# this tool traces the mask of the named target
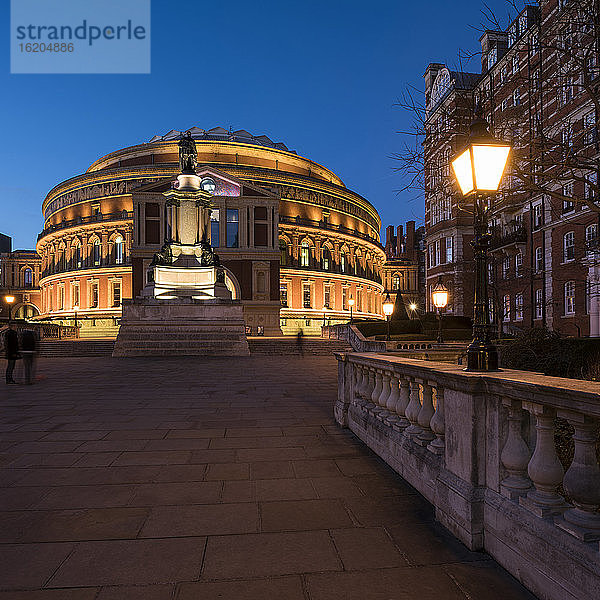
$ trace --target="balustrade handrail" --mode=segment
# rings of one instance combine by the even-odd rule
[[[600,597],[600,467],[596,451],[600,421],[600,383],[507,369],[496,372],[464,372],[460,366],[389,355],[338,352],[338,394],[333,413],[338,424],[349,428],[436,507],[436,517],[471,549],[485,549],[537,595],[552,600]],[[573,454],[565,450],[569,442],[556,442],[572,435]],[[566,421],[571,429],[560,424]]]
[[[126,210],[112,213],[92,215],[85,216],[63,221],[45,228],[37,237],[38,241],[47,235],[57,230],[73,227],[84,224],[109,221],[133,219],[133,211],[124,211]]]

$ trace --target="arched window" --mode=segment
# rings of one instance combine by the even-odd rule
[[[301,243],[300,260],[300,267],[310,267],[310,248],[309,243],[305,241]]]
[[[93,241],[92,262],[93,266],[100,266],[101,262],[101,245],[100,241],[97,239]]]
[[[346,273],[347,269],[347,259],[346,252],[342,251],[340,255],[340,269],[342,273]]]
[[[29,288],[33,287],[33,272],[31,268],[27,267],[24,271],[24,286],[25,288]]]
[[[396,291],[400,290],[400,278],[398,273],[395,273],[392,278],[392,291]]]
[[[322,269],[326,271],[330,270],[331,266],[331,253],[329,248],[325,246],[322,251]]]
[[[123,247],[124,241],[120,235],[115,238],[114,243],[114,258],[115,264],[122,264],[124,259]]]
[[[281,239],[279,242],[280,256],[280,265],[283,266],[287,266],[288,260],[288,246],[286,242],[286,241]]]
[[[564,285],[564,305],[565,315],[571,315],[575,314],[575,281],[567,281]]]
[[[73,264],[74,268],[79,269],[82,267],[82,260],[81,245],[78,241],[75,246],[73,248]]]

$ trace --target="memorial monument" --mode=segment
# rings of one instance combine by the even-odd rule
[[[249,355],[241,303],[233,299],[225,283],[225,272],[210,243],[210,213],[212,206],[212,194],[201,189],[201,179],[196,173],[197,154],[194,140],[189,131],[179,140],[179,162],[181,171],[172,189],[164,193],[167,228],[167,239],[159,252],[154,255],[147,283],[140,296],[132,300],[124,300],[121,325],[112,356]]]

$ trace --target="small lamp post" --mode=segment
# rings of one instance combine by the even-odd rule
[[[355,303],[355,301],[351,294],[350,297],[348,301],[348,304],[350,308],[350,324],[354,323],[353,322],[353,307]]]
[[[448,302],[448,290],[442,282],[442,277],[440,275],[437,282],[432,289],[432,302],[437,309],[438,317],[438,332],[437,343],[443,343],[442,329],[441,310],[447,306]]]
[[[12,305],[15,301],[15,297],[12,295],[6,295],[4,298],[5,301],[8,305],[9,314],[8,312],[9,320],[9,326],[12,322]]]
[[[474,249],[475,267],[474,317],[473,326],[473,339],[467,350],[467,371],[492,371],[498,369],[498,357],[497,350],[490,340],[490,320],[488,302],[488,280],[487,255],[490,236],[488,230],[487,213],[489,209],[488,198],[498,190],[508,159],[511,148],[510,144],[492,137],[487,124],[482,118],[476,118],[471,125],[470,135],[466,145],[451,162],[460,189],[464,197],[473,197],[474,209],[474,238],[471,243]]]
[[[409,309],[411,312],[411,320],[414,320],[415,314],[418,307],[416,303],[415,304],[414,302],[409,304]]]
[[[75,330],[76,328],[75,334],[77,338],[79,337],[78,324],[77,314],[79,309],[79,307],[78,305],[74,305],[73,307],[74,313],[74,322]]]
[[[386,296],[382,305],[383,311],[387,321],[387,335],[386,340],[390,342],[390,321],[394,308],[394,304],[392,301],[388,292]]]

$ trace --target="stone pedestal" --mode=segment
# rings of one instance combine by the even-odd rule
[[[166,300],[152,297],[145,297],[123,302],[123,313],[120,330],[115,343],[113,356],[118,357],[149,356],[209,356],[213,355],[230,356],[249,355],[241,304],[237,301],[218,298],[199,300],[187,297],[175,298]]]

